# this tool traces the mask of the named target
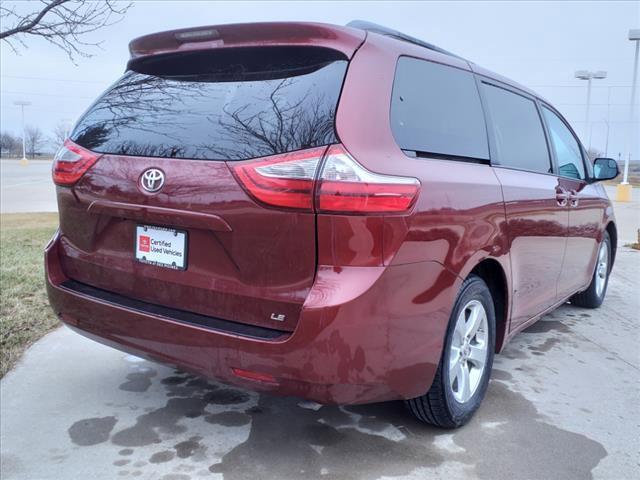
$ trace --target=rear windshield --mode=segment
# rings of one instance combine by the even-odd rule
[[[73,141],[86,148],[97,152],[123,155],[212,160],[239,160],[282,153],[329,144],[336,141],[334,125],[335,112],[348,61],[341,53],[329,49],[314,47],[262,47],[226,49],[154,58],[135,65],[95,102],[79,122],[70,136]]]

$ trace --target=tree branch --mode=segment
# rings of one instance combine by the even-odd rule
[[[29,36],[42,38],[66,52],[73,62],[76,55],[86,57],[93,56],[86,50],[90,47],[100,47],[101,42],[89,42],[82,39],[83,36],[120,21],[128,9],[132,6],[132,2],[120,3],[116,0],[41,0],[41,8],[35,12],[25,13],[20,13],[19,9],[6,7],[7,1],[0,8],[0,15],[3,20],[3,26],[13,19],[13,27],[0,32],[0,39],[6,42],[14,52],[18,53],[14,39],[26,49],[24,37]],[[36,3],[31,1],[29,5]]]
[[[18,33],[27,32],[36,26],[44,17],[49,11],[59,6],[64,3],[70,0],[54,0],[49,4],[44,7],[32,20],[28,20],[28,17],[24,17],[17,26],[4,32],[0,32],[0,39],[2,39]]]

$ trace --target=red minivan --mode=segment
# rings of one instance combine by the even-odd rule
[[[309,23],[262,23],[211,26],[158,33],[132,40],[126,72],[82,116],[53,163],[61,225],[45,252],[48,295],[55,313],[73,330],[118,349],[250,389],[307,398],[322,403],[352,404],[404,399],[416,417],[444,428],[463,425],[478,407],[486,391],[494,356],[512,335],[564,302],[595,308],[602,303],[616,250],[616,230],[612,207],[599,180],[616,177],[619,167],[610,158],[591,162],[570,126],[550,104],[529,90],[435,46],[371,23],[355,22],[346,27]]]

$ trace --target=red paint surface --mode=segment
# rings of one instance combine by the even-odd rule
[[[355,216],[285,211],[258,205],[240,186],[224,162],[102,156],[73,188],[57,187],[61,233],[46,250],[47,283],[50,302],[63,321],[84,335],[123,350],[172,364],[237,385],[329,403],[359,403],[414,397],[427,392],[440,359],[445,329],[461,281],[483,260],[495,261],[506,280],[505,316],[499,320],[498,351],[509,337],[547,310],[587,285],[594,267],[597,244],[614,215],[601,185],[477,164],[405,156],[395,143],[389,125],[390,98],[397,56],[409,55],[470,70],[467,62],[398,41],[370,34],[343,27],[280,23],[216,27],[225,40],[178,45],[170,32],[150,35],[131,42],[133,58],[174,50],[260,45],[310,44],[335,48],[352,57],[336,117],[337,136],[353,158],[374,173],[414,177],[420,181],[420,195],[408,214]],[[288,332],[276,341],[257,340],[186,325],[92,300],[59,287],[66,278],[152,303]],[[137,263],[132,252],[137,222],[189,228],[188,270],[174,271]],[[137,186],[141,173],[151,166],[162,169],[168,179],[160,193],[147,194]],[[578,203],[559,206],[555,194],[559,186],[574,191]],[[270,319],[273,312],[286,315],[284,323]],[[254,372],[254,381],[233,372]],[[492,77],[492,73],[474,67],[475,71]]]

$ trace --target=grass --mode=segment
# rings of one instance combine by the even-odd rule
[[[12,368],[28,346],[58,325],[59,321],[53,313],[47,301],[44,279],[43,252],[44,247],[53,234],[58,224],[58,213],[31,213],[27,214],[0,214],[0,378]]]

